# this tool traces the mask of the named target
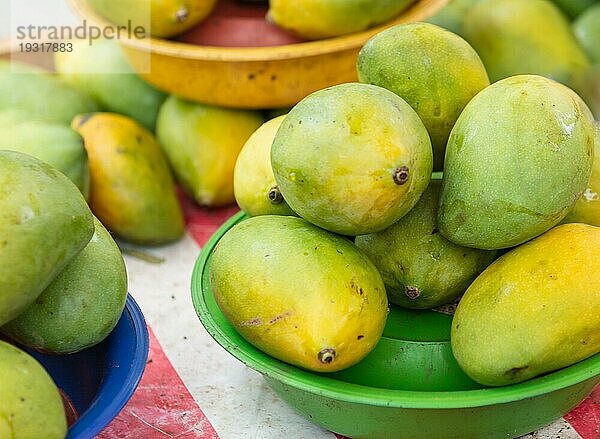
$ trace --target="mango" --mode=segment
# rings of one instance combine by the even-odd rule
[[[212,206],[221,206],[235,202],[233,183],[233,174],[236,160],[242,148],[248,139],[264,122],[260,113],[253,111],[229,109],[194,103],[170,96],[160,110],[157,126],[158,139],[169,161],[177,179],[184,191],[201,205]]]
[[[329,372],[341,370],[358,362],[374,348],[381,336],[386,320],[388,309],[384,285],[378,272],[371,262],[348,240],[318,228],[300,218],[288,216],[265,215],[247,219],[228,231],[219,242],[214,251],[210,267],[210,286],[220,309],[238,332],[250,343],[277,359],[312,371]],[[289,268],[292,259],[294,268]]]
[[[423,124],[413,109],[401,98],[389,91],[373,85],[350,83],[336,86],[313,93],[296,105],[285,118],[275,137],[271,153],[272,166],[279,189],[292,210],[310,222],[335,233],[352,236],[377,232],[386,228],[401,218],[414,206],[429,183],[432,167],[432,152],[430,139]]]
[[[11,110],[0,111],[0,148],[24,153],[35,157],[49,164],[67,176],[79,189],[87,199],[89,192],[89,175],[87,163],[87,155],[81,137],[74,131],[68,127],[58,123],[30,119],[25,112]]]
[[[91,44],[82,40],[73,42],[74,47],[72,52],[57,52],[54,57],[56,70],[63,80],[90,95],[106,111],[122,114],[132,118],[149,130],[154,131],[158,112],[167,95],[148,84],[136,74],[127,62],[119,46],[116,42],[108,40],[99,40]]]
[[[88,0],[95,11],[114,23],[121,26],[127,26],[130,22],[133,28],[140,26],[145,28],[145,31],[153,36],[164,38],[175,36],[191,28],[206,18],[215,6],[217,0]]]
[[[576,82],[574,88],[589,107],[596,120],[600,120],[600,64],[593,66],[586,70]]]
[[[300,37],[311,40],[328,38],[361,31],[390,20],[399,14],[415,1],[413,0],[307,0],[300,2],[296,0],[270,0],[269,5],[268,19],[284,29]]]
[[[0,149],[0,326],[16,317],[32,303],[76,254],[89,242],[93,233],[93,218],[84,198],[74,184],[60,172],[49,165],[25,154]]]
[[[133,120],[121,115],[106,113],[97,113],[76,117],[71,126],[83,136],[88,156],[91,180],[90,203],[93,212],[108,229],[123,240],[142,245],[160,245],[179,239],[184,233],[183,215],[176,195],[174,183],[167,163],[160,148],[153,135]]]
[[[597,250],[600,246],[600,228],[582,224],[568,224],[556,227],[530,242],[505,254],[484,271],[468,289],[459,304],[453,319],[451,336],[452,350],[461,368],[474,380],[484,385],[499,386],[516,383],[571,365],[600,351],[600,277],[596,276],[600,269]]]
[[[563,220],[564,223],[584,223],[596,226],[600,226],[600,122],[596,122],[596,137],[594,153],[594,158],[590,180],[586,189],[573,208]]]
[[[247,141],[237,159],[234,171],[234,192],[237,204],[250,216],[265,215],[294,215],[294,213],[286,203],[276,183],[271,164],[271,148],[275,135],[286,115],[271,120],[262,125]]]
[[[444,7],[432,16],[424,21],[444,28],[458,35],[461,35],[464,17],[471,8],[483,0],[449,0]]]
[[[557,8],[548,0],[488,0],[478,4],[470,10],[465,18],[463,28],[463,36],[475,49],[483,61],[492,82],[511,76],[521,74],[535,74],[545,76],[571,86],[579,74],[589,66],[589,61],[575,39],[569,23]]]
[[[19,110],[27,114],[31,119],[42,120],[68,125],[76,114],[97,111],[98,107],[91,97],[86,94],[59,80],[56,75],[44,71],[37,68],[15,62],[0,61],[0,111],[9,109],[14,110]]]
[[[2,332],[23,345],[40,351],[58,354],[71,354],[93,346],[105,339],[116,325],[123,311],[127,294],[127,277],[123,258],[118,247],[108,232],[99,221],[94,219],[95,232],[87,246],[77,255],[41,294],[32,305],[17,317],[1,328]]]
[[[521,75],[500,81],[483,90],[467,105],[453,129],[447,146],[438,220],[440,231],[449,240],[459,245],[484,249],[497,249],[515,246],[531,239],[550,229],[563,219],[587,187],[592,168],[594,141],[594,129],[591,113],[581,99],[570,89],[549,79],[532,75]]]
[[[451,130],[464,107],[477,93],[489,85],[487,73],[478,55],[469,44],[460,37],[437,26],[427,23],[412,23],[393,27],[378,34],[366,43],[359,54],[357,65],[359,80],[364,83],[374,84],[392,91],[405,100],[416,111],[428,131],[431,138],[435,170],[442,170],[446,145]]]
[[[584,12],[588,8],[598,2],[598,0],[553,0],[554,3],[566,14],[571,18],[575,18]]]
[[[0,398],[0,438],[29,439],[64,439],[67,433],[67,423],[64,408],[60,394],[52,379],[40,364],[31,356],[19,349],[5,342],[0,341]]]
[[[407,308],[424,309],[433,308],[451,302],[464,292],[478,274],[486,268],[495,258],[495,252],[467,248],[456,245],[444,238],[439,232],[437,224],[437,213],[441,181],[436,179],[431,181],[429,186],[413,209],[396,223],[381,232],[356,237],[355,242],[356,246],[367,255],[377,268],[382,276],[390,302]]]
[[[572,26],[576,37],[579,43],[593,64],[600,64],[600,2],[594,6],[589,8],[581,15],[575,21]]]

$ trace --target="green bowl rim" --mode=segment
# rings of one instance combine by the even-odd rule
[[[202,290],[202,276],[208,266],[207,262],[216,244],[227,231],[248,216],[243,212],[239,212],[227,220],[213,235],[202,249],[193,269],[191,287],[193,304],[200,321],[216,342],[232,355],[246,365],[267,377],[303,391],[340,401],[386,407],[420,409],[451,409],[494,405],[532,398],[565,388],[596,377],[600,377],[600,353],[560,370],[520,383],[507,386],[474,390],[435,392],[394,390],[371,387],[339,381],[335,379],[309,372],[282,362],[250,346],[251,350],[242,349],[230,341],[229,337],[216,323],[209,311]]]

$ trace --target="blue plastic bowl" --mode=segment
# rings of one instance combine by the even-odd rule
[[[57,384],[66,394],[77,411],[79,418],[69,429],[67,439],[92,439],[106,427],[118,414],[132,396],[139,383],[146,365],[149,346],[148,330],[141,310],[132,297],[128,295],[124,312],[111,334],[101,344],[76,354],[61,356],[48,355],[28,350],[46,369]]]

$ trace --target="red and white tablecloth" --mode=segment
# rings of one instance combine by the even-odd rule
[[[259,374],[246,367],[223,350],[206,332],[197,318],[191,300],[190,286],[192,269],[201,247],[223,222],[238,210],[234,207],[216,210],[202,209],[184,201],[188,231],[184,239],[173,245],[147,251],[165,261],[159,264],[147,262],[133,257],[126,257],[131,292],[142,308],[150,329],[150,353],[145,373],[135,395],[116,419],[100,434],[99,439],[160,439],[164,438],[193,439],[336,439],[335,435],[313,425],[297,414],[270,389]],[[576,409],[551,425],[524,437],[530,439],[600,439],[600,387]]]

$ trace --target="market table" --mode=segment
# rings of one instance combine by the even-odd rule
[[[233,358],[213,340],[200,323],[193,308],[190,291],[191,273],[201,247],[226,219],[236,212],[238,208],[207,209],[199,208],[182,197],[188,231],[181,241],[166,247],[147,249],[125,248],[130,290],[144,312],[150,331],[150,352],[146,370],[136,393],[118,417],[99,435],[99,439],[136,438],[224,439],[336,439],[335,435],[311,424],[285,404],[267,385],[260,375]],[[530,439],[600,439],[600,386],[579,407],[551,425],[524,437]],[[146,256],[140,259],[139,251]]]

